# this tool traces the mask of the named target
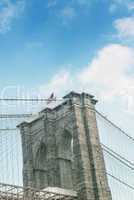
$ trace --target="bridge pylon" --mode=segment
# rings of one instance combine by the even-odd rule
[[[104,159],[99,137],[96,118],[95,105],[97,102],[92,95],[85,93],[78,93],[72,92],[63,97],[64,101],[53,109],[47,108],[40,112],[38,117],[30,122],[24,122],[19,125],[21,131],[23,155],[23,181],[25,187],[34,187],[38,189],[43,189],[47,187],[57,187],[77,191],[78,195],[78,200],[112,200],[110,189],[108,183]]]

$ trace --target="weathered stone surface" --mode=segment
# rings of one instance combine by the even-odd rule
[[[61,104],[53,109],[46,109],[42,111],[37,119],[29,123],[25,122],[20,125],[21,134],[22,136],[23,158],[23,170],[24,186],[29,186],[41,189],[48,187],[57,187],[74,190],[78,192],[78,200],[110,200],[112,199],[110,190],[108,184],[106,173],[104,160],[99,138],[97,125],[95,111],[95,105],[97,101],[92,97],[94,96],[84,93],[80,94],[72,92],[64,97],[65,102]]]

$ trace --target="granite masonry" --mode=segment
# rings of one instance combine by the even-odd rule
[[[108,183],[102,149],[100,143],[96,119],[95,105],[97,102],[92,95],[84,93],[79,94],[79,93],[72,92],[63,97],[64,101],[53,109],[47,108],[40,112],[38,117],[30,122],[24,122],[19,125],[22,138],[23,160],[23,182],[25,187],[32,187],[42,189],[49,187],[56,187],[76,191],[78,195],[78,200],[112,200],[110,189]]]

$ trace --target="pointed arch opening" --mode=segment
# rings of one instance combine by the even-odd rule
[[[65,129],[61,134],[59,139],[58,146],[58,158],[59,164],[60,180],[60,186],[67,189],[71,189],[73,188],[72,177],[72,135],[69,131]]]
[[[70,160],[72,157],[72,135],[69,131],[65,129],[63,132],[61,140],[61,145],[62,151],[64,154],[64,156]]]
[[[40,144],[37,151],[35,159],[34,173],[36,186],[34,187],[41,189],[47,186],[48,185],[48,181],[47,166],[47,149],[45,144],[44,143],[40,143]]]
[[[35,168],[39,169],[44,170],[46,169],[47,155],[46,145],[43,143],[41,143],[37,151],[36,155],[35,164]]]

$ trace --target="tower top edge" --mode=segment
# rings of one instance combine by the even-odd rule
[[[63,108],[63,106],[68,105],[69,100],[71,103],[70,105],[75,103],[78,104],[84,104],[81,102],[85,102],[86,104],[95,105],[98,101],[93,97],[95,96],[88,93],[83,92],[81,93],[76,92],[72,91],[67,94],[68,95],[63,96],[63,102],[59,104],[53,108],[51,108],[47,107],[39,112],[38,111],[38,116],[35,117],[37,118],[31,118],[31,120],[28,120],[24,121],[17,126],[17,128],[28,126],[38,120],[42,118],[46,115],[50,117],[51,114],[51,118],[53,118],[52,115],[55,115],[56,111],[57,112]]]
[[[94,98],[94,95],[92,95],[88,93],[83,92],[81,93],[76,92],[72,91],[67,94],[68,95],[63,96],[63,99],[66,99],[76,97],[81,97],[81,96],[90,98],[90,99]]]

